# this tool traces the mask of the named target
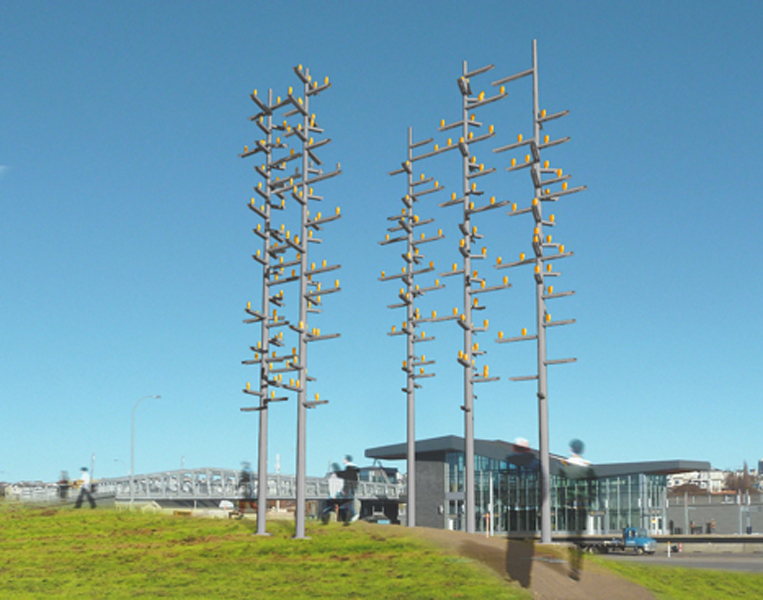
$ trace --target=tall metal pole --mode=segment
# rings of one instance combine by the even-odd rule
[[[131,455],[130,478],[130,510],[132,510],[134,506],[134,465],[135,461],[134,459],[135,437],[135,412],[138,406],[144,399],[151,398],[157,399],[162,397],[157,395],[153,395],[149,396],[145,396],[136,401],[131,412]]]
[[[266,359],[269,355],[269,345],[270,286],[269,265],[263,268],[262,303],[262,313],[264,317],[261,321],[261,329],[262,359],[259,365],[260,374],[260,400],[258,442],[257,494],[257,535],[268,535],[266,528],[267,511],[268,439],[268,418],[269,364]],[[263,243],[263,254],[266,261],[270,262],[270,252],[272,220],[271,190],[272,154],[273,145],[272,134],[272,111],[267,116],[266,128],[265,171],[265,195],[263,228],[264,232]],[[273,106],[273,91],[269,88],[268,95],[268,106]]]
[[[463,308],[464,322],[464,352],[469,366],[463,370],[464,398],[463,410],[464,414],[465,459],[465,503],[464,507],[467,533],[472,533],[476,531],[474,441],[474,394],[472,380],[472,359],[473,344],[472,340],[471,257],[471,225],[470,213],[468,208],[471,197],[469,187],[468,114],[468,96],[462,93],[462,138],[467,150],[462,154],[463,220],[465,234],[462,239],[464,240]],[[467,75],[467,63],[463,60],[462,73],[465,79]]]
[[[406,318],[399,332],[393,327],[389,335],[406,335],[406,359],[403,363],[403,370],[406,374],[406,386],[402,391],[406,392],[407,440],[406,448],[407,468],[407,525],[413,528],[416,524],[416,463],[415,440],[415,389],[421,387],[416,381],[421,378],[432,377],[435,373],[424,373],[424,366],[434,364],[434,360],[426,361],[424,356],[416,357],[415,344],[435,340],[434,336],[426,337],[423,331],[418,336],[416,330],[422,323],[448,320],[455,317],[438,318],[435,311],[431,318],[422,318],[415,306],[415,300],[429,291],[443,288],[436,279],[434,286],[422,287],[415,283],[415,276],[435,270],[432,262],[422,268],[417,268],[425,258],[419,251],[419,245],[444,238],[440,229],[435,236],[426,237],[423,232],[418,240],[414,237],[414,231],[417,227],[431,223],[433,219],[421,220],[415,210],[419,197],[443,189],[436,180],[431,188],[420,190],[421,186],[426,185],[433,181],[422,173],[420,180],[414,182],[413,163],[427,155],[413,156],[414,149],[429,143],[431,139],[414,143],[412,128],[408,127],[407,159],[400,168],[389,175],[407,173],[407,193],[403,200],[403,214],[387,218],[398,223],[389,229],[390,234],[401,231],[405,234],[391,239],[389,233],[381,245],[405,242],[407,250],[402,254],[405,264],[400,274],[388,275],[383,271],[379,281],[401,279],[406,287],[400,289],[400,304],[389,305],[390,308],[406,307]]]
[[[509,287],[506,277],[503,285],[486,288],[485,282],[472,267],[473,260],[486,258],[486,247],[478,254],[472,254],[472,242],[484,237],[472,225],[471,214],[494,209],[506,205],[506,201],[496,202],[493,196],[489,204],[479,207],[475,207],[475,200],[485,192],[478,191],[474,179],[495,172],[494,168],[485,170],[482,164],[476,164],[476,158],[471,153],[470,145],[495,136],[492,124],[488,133],[475,137],[469,129],[483,125],[476,121],[473,111],[482,106],[506,97],[503,87],[495,96],[485,98],[484,91],[475,97],[472,93],[471,78],[493,69],[493,64],[469,72],[464,60],[461,75],[457,81],[462,96],[461,117],[454,123],[447,125],[442,120],[439,130],[461,129],[461,136],[457,144],[452,144],[450,138],[444,150],[458,148],[462,156],[462,198],[457,198],[454,192],[451,199],[439,206],[460,206],[462,210],[462,221],[459,225],[461,237],[459,250],[463,258],[463,269],[454,268],[452,272],[440,274],[444,276],[463,275],[463,309],[457,322],[464,329],[463,350],[459,352],[458,362],[464,368],[464,404],[460,407],[464,412],[464,507],[466,532],[473,534],[476,530],[474,427],[474,382],[498,381],[497,377],[488,377],[487,365],[481,375],[475,367],[475,357],[484,354],[485,350],[478,350],[474,342],[474,333],[487,331],[487,320],[482,328],[475,326],[473,314],[477,294]]]
[[[541,522],[541,543],[551,543],[550,471],[548,408],[547,395],[546,342],[545,321],[546,310],[544,298],[543,262],[542,257],[536,256],[535,269],[541,276],[536,278],[536,307],[538,384],[539,438]],[[541,145],[541,130],[538,85],[537,45],[534,39],[532,46],[533,92],[533,138],[537,148]],[[542,188],[540,182],[540,173],[541,165],[539,161],[535,161],[532,166],[536,198],[542,196]],[[542,203],[537,205],[536,229],[538,238],[543,239]]]
[[[558,276],[559,272],[551,272],[551,261],[570,256],[572,252],[565,252],[563,245],[551,242],[551,236],[544,236],[544,227],[552,227],[555,223],[553,214],[544,221],[542,210],[542,202],[556,202],[561,196],[584,190],[585,186],[568,189],[569,175],[562,175],[562,170],[549,168],[548,161],[541,161],[541,150],[570,141],[568,137],[550,141],[547,134],[541,140],[541,131],[545,122],[565,116],[569,111],[548,115],[539,108],[537,44],[533,39],[532,48],[532,68],[497,81],[492,85],[499,85],[531,75],[533,83],[533,136],[527,141],[519,134],[518,142],[493,150],[499,152],[529,146],[530,154],[526,155],[524,165],[512,159],[508,172],[529,167],[534,186],[534,196],[531,206],[516,211],[516,204],[512,206],[511,216],[528,213],[534,216],[533,247],[534,256],[526,260],[523,252],[518,262],[496,265],[497,269],[528,265],[534,265],[536,308],[536,336],[526,336],[526,329],[522,329],[522,337],[503,339],[503,333],[499,332],[499,342],[512,342],[537,339],[537,375],[509,378],[513,381],[537,380],[537,391],[539,422],[539,482],[541,543],[551,543],[551,514],[547,365],[575,362],[575,358],[547,360],[546,327],[575,323],[574,319],[552,322],[546,307],[546,300],[572,295],[573,291],[554,293],[553,286],[546,287],[545,278]],[[554,248],[556,253],[544,256],[544,248]],[[561,190],[551,190],[556,184],[561,184]],[[542,175],[553,175],[542,181]]]
[[[294,538],[305,538],[306,470],[307,368],[307,332],[309,293],[307,286],[308,254],[306,250],[299,255],[301,275],[299,285],[299,339],[298,354],[300,358],[299,381],[300,382],[297,403],[296,481],[295,532]],[[302,162],[301,196],[305,201],[301,204],[300,237],[304,242],[307,251],[308,235],[309,157],[308,152],[303,151]],[[309,136],[309,81],[303,81],[303,94],[305,111],[302,116],[302,129],[305,136]],[[309,70],[305,69],[305,74],[309,77]]]
[[[241,158],[264,152],[266,163],[254,169],[265,181],[253,189],[266,201],[264,205],[258,207],[253,200],[248,207],[264,221],[264,230],[258,225],[254,232],[263,239],[264,256],[258,251],[253,257],[263,268],[262,313],[247,306],[246,312],[253,317],[244,323],[261,323],[261,341],[250,349],[255,352],[255,360],[244,360],[243,364],[260,365],[260,388],[254,391],[248,384],[244,392],[259,397],[259,405],[240,410],[260,412],[258,471],[258,534],[266,536],[265,523],[267,507],[267,409],[270,402],[285,401],[288,397],[276,397],[271,388],[282,388],[297,394],[297,504],[295,518],[297,539],[304,536],[305,498],[305,464],[306,410],[327,401],[307,402],[306,397],[307,377],[307,342],[338,337],[340,334],[320,335],[319,330],[307,331],[307,313],[320,312],[320,295],[341,291],[337,279],[333,288],[321,290],[321,284],[313,280],[313,275],[337,269],[340,265],[319,268],[307,267],[308,242],[321,242],[311,234],[321,229],[321,225],[340,218],[338,207],[335,215],[310,219],[308,201],[322,199],[312,194],[312,184],[340,174],[340,169],[328,174],[314,167],[313,162],[321,163],[315,153],[318,148],[330,142],[328,138],[314,143],[311,134],[323,132],[315,123],[315,116],[309,114],[309,97],[329,88],[328,77],[323,85],[313,82],[308,72],[301,65],[293,70],[303,84],[303,97],[294,96],[291,86],[285,98],[278,97],[274,104],[271,90],[266,103],[259,99],[256,91],[250,96],[261,111],[251,118],[266,135],[265,139],[257,141],[251,150],[245,145]],[[270,306],[284,307],[284,292],[273,295],[272,287],[299,281],[299,324],[295,326]],[[282,210],[286,208],[286,193],[301,206],[299,234],[293,237],[283,224],[277,229],[271,222],[272,209]],[[284,347],[283,331],[275,335],[274,329],[288,327],[298,335],[298,346],[278,357],[270,346]],[[302,151],[297,154],[293,147],[288,155],[273,157],[272,149],[286,149],[287,145],[278,137],[273,141],[273,130],[281,132],[284,139],[297,136]],[[301,166],[290,176],[273,178],[272,170],[285,171],[289,162],[300,160]],[[284,382],[282,374],[297,371],[297,379]],[[274,123],[273,114],[283,109],[283,123]],[[296,115],[300,121],[296,127],[289,125],[288,119]],[[296,252],[296,259],[283,260],[289,252]],[[318,291],[308,292],[309,286],[315,286]]]

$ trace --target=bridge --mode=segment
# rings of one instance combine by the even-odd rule
[[[134,478],[134,498],[136,502],[181,503],[218,503],[222,500],[235,500],[243,497],[241,481],[242,474],[240,470],[217,468],[200,468],[165,471],[147,474],[136,474]],[[406,501],[406,484],[390,482],[381,471],[379,475],[372,474],[372,481],[359,481],[355,497],[360,500],[377,500]],[[51,502],[60,500],[58,484],[37,482],[26,484],[13,484],[7,493],[18,500],[32,502]],[[108,498],[120,503],[129,501],[131,497],[130,475],[122,477],[95,479],[96,488],[95,499]],[[269,501],[287,501],[296,499],[296,479],[295,475],[269,474],[267,496]],[[306,499],[311,502],[330,499],[330,477],[306,477]],[[257,477],[255,472],[252,476],[253,498],[258,496]],[[79,492],[75,489],[69,489],[66,500],[73,500]]]

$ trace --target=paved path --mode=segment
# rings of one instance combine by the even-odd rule
[[[501,575],[515,581],[522,587],[531,591],[535,600],[656,600],[649,591],[591,563],[582,563],[577,580],[573,578],[570,562],[564,557],[569,556],[565,550],[559,547],[549,550],[529,542],[521,542],[499,538],[486,538],[482,535],[426,528],[415,528],[416,534],[440,547],[484,564]]]

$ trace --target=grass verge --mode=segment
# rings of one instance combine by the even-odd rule
[[[608,560],[603,558],[592,557],[586,559],[594,562],[646,588],[662,600],[718,600],[759,599],[763,598],[763,574],[749,573],[637,564],[630,562]]]
[[[32,598],[54,596],[98,598],[142,597],[161,598],[229,598],[233,597],[305,599],[326,598],[489,598],[502,599],[527,598],[526,593],[507,584],[487,568],[445,554],[405,533],[405,529],[357,523],[350,527],[307,523],[308,540],[292,540],[293,522],[268,523],[269,537],[254,536],[254,521],[172,517],[167,515],[66,508],[32,508],[0,503],[0,586],[4,598]]]

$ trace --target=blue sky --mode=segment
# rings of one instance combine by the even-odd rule
[[[130,465],[130,410],[143,395],[163,396],[142,402],[136,416],[136,471],[256,463],[257,418],[241,390],[256,374],[242,364],[260,331],[242,323],[244,306],[260,299],[254,216],[245,208],[258,177],[236,154],[260,135],[247,118],[256,111],[247,94],[298,85],[291,68],[301,63],[334,85],[312,103],[331,143],[320,154],[328,165],[341,161],[343,174],[320,187],[327,211],[341,205],[343,218],[329,227],[313,256],[341,264],[342,293],[328,298],[313,325],[343,337],[310,347],[312,387],[331,403],[308,413],[308,474],[318,475],[348,452],[360,458],[366,448],[404,441],[403,340],[385,333],[404,316],[385,307],[395,301],[397,284],[377,282],[380,271],[402,267],[398,249],[379,246],[390,215],[399,212],[405,181],[387,176],[405,157],[406,131],[444,141],[435,126],[459,117],[460,97],[455,83],[465,59],[471,68],[496,64],[478,86],[530,67],[531,39],[539,40],[541,108],[572,113],[548,126],[552,137],[570,135],[573,141],[549,152],[552,162],[589,189],[557,203],[554,236],[576,255],[558,264],[557,289],[574,289],[577,295],[549,306],[554,318],[576,318],[576,325],[549,330],[549,358],[578,357],[578,363],[550,368],[551,451],[565,454],[570,438],[582,438],[593,463],[687,457],[731,469],[760,458],[763,389],[760,243],[755,231],[763,215],[757,195],[763,117],[760,112],[763,7],[758,2],[473,2],[468,4],[388,2],[177,2],[32,2],[0,4],[0,425],[0,480],[55,479],[64,468],[73,474],[96,454],[96,476],[122,475]],[[502,380],[478,389],[474,420],[478,438],[538,440],[534,383],[509,383],[509,376],[533,374],[535,350],[528,344],[494,344],[498,329],[514,336],[534,322],[531,273],[511,270],[512,289],[484,297],[491,330],[479,340],[492,374]],[[420,438],[462,433],[462,371],[455,360],[462,331],[451,322],[425,330],[438,338],[423,350],[437,365],[417,397],[417,431]],[[527,203],[533,194],[527,173],[505,173],[507,155],[489,151],[532,131],[529,82],[511,83],[508,97],[479,114],[498,134],[477,151],[499,172],[483,179],[486,195]],[[447,189],[421,203],[421,216],[434,217],[447,237],[426,251],[441,272],[457,259],[457,211],[435,207],[460,185],[460,164],[447,154],[422,166]],[[494,213],[476,220],[489,251],[483,273],[496,282],[506,271],[492,271],[496,256],[513,257],[530,249],[530,221]],[[292,401],[271,407],[270,466],[294,473],[297,405]],[[461,306],[455,281],[425,298],[421,312]]]

